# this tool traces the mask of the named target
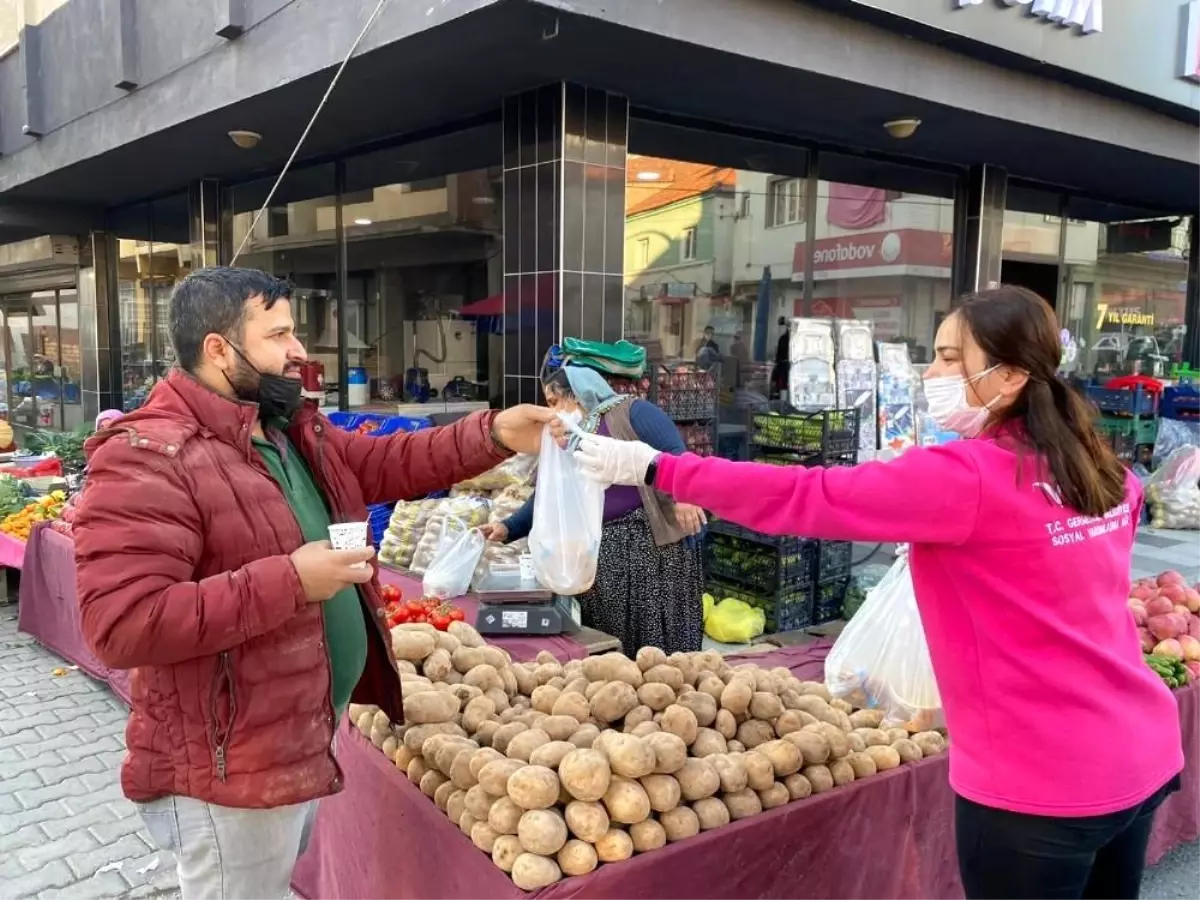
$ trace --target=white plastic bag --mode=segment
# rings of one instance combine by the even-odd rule
[[[424,575],[422,585],[424,596],[445,600],[463,596],[470,587],[471,580],[487,543],[478,529],[469,527],[458,517],[448,516],[444,519],[437,549]]]
[[[561,596],[571,596],[585,593],[594,584],[600,546],[603,515],[604,489],[583,474],[570,451],[558,447],[548,428],[543,433],[534,503],[532,525],[528,541],[536,576],[542,586]]]
[[[940,727],[943,723],[940,698],[916,601],[907,556],[904,552],[877,586],[869,591],[864,603],[840,634],[825,661],[826,686],[835,698],[842,698],[857,707],[883,709],[885,727],[897,726],[919,731]]]
[[[1152,528],[1200,530],[1200,447],[1184,445],[1179,447],[1165,459],[1146,484],[1145,497],[1150,509]]]

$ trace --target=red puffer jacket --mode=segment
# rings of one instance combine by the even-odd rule
[[[228,400],[178,370],[154,389],[146,405],[90,440],[88,478],[74,525],[82,631],[99,659],[110,667],[132,669],[132,706],[121,782],[126,796],[138,802],[176,794],[232,807],[268,808],[311,800],[340,790],[342,777],[331,753],[334,720],[321,605],[308,603],[289,555],[305,542],[290,506],[249,442],[258,407]],[[506,457],[490,438],[492,413],[477,414],[444,428],[380,438],[342,433],[312,409],[298,412],[288,435],[309,464],[336,521],[365,521],[367,504],[424,495],[481,473]],[[361,589],[368,620],[368,657],[353,700],[380,705],[397,722],[402,715],[400,690],[377,581]]]

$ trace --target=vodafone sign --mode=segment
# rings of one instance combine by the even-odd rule
[[[952,237],[948,233],[915,229],[900,229],[891,231],[858,233],[840,237],[819,239],[813,243],[812,262],[815,281],[835,278],[910,275],[939,278],[949,278],[952,255]],[[798,242],[794,249],[792,280],[803,281],[808,265],[806,242]]]

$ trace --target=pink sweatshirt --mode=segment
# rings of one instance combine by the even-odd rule
[[[1022,813],[1068,817],[1098,815],[1126,809],[1147,798],[1183,768],[1183,752],[1177,705],[1167,686],[1146,666],[1127,601],[1130,588],[1130,557],[1141,504],[1141,485],[1129,474],[1125,502],[1102,519],[1092,520],[1060,505],[1055,488],[1038,482],[1029,460],[1019,481],[1016,452],[987,437],[908,451],[894,461],[847,468],[787,468],[689,456],[659,457],[656,487],[679,500],[709,509],[717,516],[760,531],[839,540],[909,542],[913,582],[950,733],[950,782],[960,796],[987,806]]]

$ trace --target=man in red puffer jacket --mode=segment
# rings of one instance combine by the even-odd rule
[[[380,438],[342,433],[300,399],[299,367],[307,356],[294,331],[288,283],[256,270],[218,268],[198,271],[179,283],[172,298],[169,327],[179,366],[157,385],[143,407],[113,423],[88,442],[89,474],[74,526],[82,629],[97,657],[110,667],[132,669],[132,705],[121,782],[160,848],[175,852],[183,897],[284,897],[318,799],[341,790],[341,774],[332,751],[333,734],[349,701],[378,704],[394,721],[402,718],[400,686],[369,549],[334,551],[325,539],[330,523],[366,521],[366,505],[421,496],[477,475],[516,452],[535,452],[550,411],[530,406],[469,416],[448,427]]]

